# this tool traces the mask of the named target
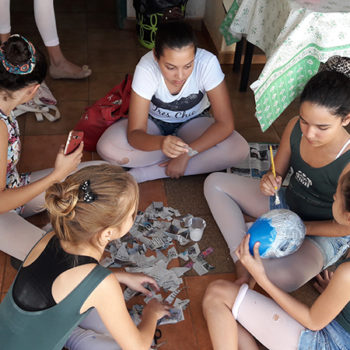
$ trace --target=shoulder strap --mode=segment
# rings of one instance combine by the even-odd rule
[[[66,303],[72,303],[81,302],[81,306],[91,293],[108,275],[112,273],[111,271],[104,267],[100,265],[96,265],[93,269],[80,283],[66,298],[62,300],[59,304]]]
[[[335,159],[336,159],[340,158],[338,157],[341,156],[343,152],[350,143],[350,139],[348,139],[343,146],[337,155]]]

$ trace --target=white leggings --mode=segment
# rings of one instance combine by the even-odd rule
[[[45,193],[43,192],[24,205],[24,209],[22,215],[18,215],[14,210],[0,215],[0,250],[14,257],[23,261],[31,249],[42,236],[46,232],[23,219],[35,214],[43,210]],[[51,168],[43,170],[32,172],[29,181],[34,182],[47,175],[53,170]],[[87,162],[79,163],[78,169],[91,165],[96,165],[104,163],[103,161],[91,161]]]
[[[139,183],[145,181],[167,177],[164,167],[157,165],[168,158],[160,150],[147,152],[135,149],[128,143],[127,136],[127,119],[122,119],[108,128],[101,137],[97,145],[97,151],[102,158],[112,163],[132,168],[130,172]],[[238,132],[234,131],[233,133],[221,142],[207,150],[202,152],[190,159],[184,175],[191,175],[211,172],[224,169],[240,162],[246,158],[249,150],[249,146],[245,140]],[[188,122],[179,128],[177,136],[187,143],[190,143],[200,137],[214,121],[213,118],[203,117],[199,117]],[[148,120],[147,133],[154,135],[161,135],[159,128],[152,120]]]
[[[106,328],[101,319],[96,309],[92,309],[88,315],[79,325],[79,327],[76,327],[67,341],[65,347],[69,350],[121,350],[121,348],[115,341]]]
[[[55,46],[59,45],[59,40],[57,32],[53,0],[34,0],[34,13],[36,24],[41,36],[45,46]],[[11,32],[10,15],[10,0],[0,0],[0,34],[6,34]]]
[[[284,311],[278,304],[271,299],[253,290],[247,289],[247,285],[243,285],[238,294],[233,309],[236,312],[233,312],[235,318],[242,326],[269,350],[297,350],[301,333],[306,329]]]
[[[237,259],[235,251],[247,231],[243,215],[244,213],[256,218],[269,211],[269,198],[261,193],[259,186],[259,180],[233,174],[223,173],[213,173],[208,176],[204,184],[204,194],[214,218],[228,245],[232,257],[235,263]],[[275,284],[286,291],[292,291],[303,285],[322,270],[323,264],[323,255],[319,248],[314,244],[310,240],[306,239],[298,250],[294,253],[288,256],[276,259],[263,259],[264,266],[269,277]]]

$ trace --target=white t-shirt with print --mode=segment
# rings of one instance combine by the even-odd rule
[[[150,107],[149,114],[153,117],[160,120],[171,123],[175,123],[184,122],[198,115],[210,106],[206,92],[218,86],[223,81],[224,76],[217,58],[215,55],[203,49],[197,49],[194,61],[194,65],[192,73],[187,79],[180,92],[173,96],[169,91],[162,75],[158,64],[153,55],[153,50],[142,57],[136,67],[131,88],[140,96],[150,101]]]

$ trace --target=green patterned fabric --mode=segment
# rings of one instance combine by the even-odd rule
[[[241,39],[242,35],[246,36],[247,40],[264,51],[267,59],[265,66],[258,79],[251,86],[255,96],[256,108],[256,116],[263,132],[271,125],[280,116],[290,103],[300,94],[306,83],[317,71],[320,63],[335,55],[350,57],[350,2],[335,0],[330,1],[320,0],[316,4],[306,0],[234,0],[232,5],[220,28],[228,45]]]

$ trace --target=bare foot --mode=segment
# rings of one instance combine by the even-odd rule
[[[90,76],[92,72],[89,68],[85,65],[81,67],[68,61],[69,60],[66,60],[56,65],[51,64],[49,68],[49,73],[52,79],[84,79]]]

